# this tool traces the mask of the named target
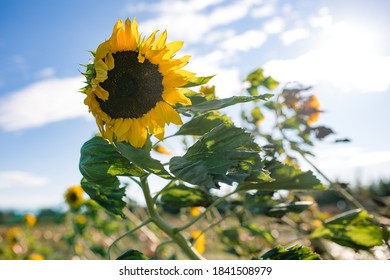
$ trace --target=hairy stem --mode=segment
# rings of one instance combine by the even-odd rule
[[[141,186],[146,202],[147,209],[148,209],[151,221],[171,238],[183,251],[190,259],[197,260],[204,259],[193,247],[184,237],[179,231],[175,230],[175,228],[170,225],[161,217],[157,211],[153,198],[150,192],[149,186],[147,180],[146,176],[141,178]]]

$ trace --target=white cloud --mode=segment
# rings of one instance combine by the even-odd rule
[[[60,79],[56,78],[40,81],[30,85],[18,91],[9,93],[0,99],[0,128],[7,131],[15,131],[29,128],[42,126],[49,123],[84,116],[89,116],[88,109],[83,103],[84,95],[77,91],[83,86],[83,77],[78,77],[66,78]]]
[[[212,44],[218,42],[220,42],[226,39],[235,35],[235,34],[234,30],[230,29],[226,29],[228,30],[214,31],[213,31],[205,35],[204,39],[203,37],[203,42],[207,44]]]
[[[243,33],[227,39],[221,43],[221,48],[230,52],[243,51],[248,51],[254,48],[257,48],[264,44],[267,38],[267,34],[266,33],[262,31],[253,30],[249,30]]]
[[[232,67],[227,68],[223,66],[230,58],[228,53],[224,51],[220,50],[215,51],[203,56],[199,55],[195,55],[188,66],[188,70],[192,71],[196,73],[200,76],[217,75],[207,84],[216,86],[216,94],[221,98],[228,97],[234,95],[238,95],[241,89],[240,73],[238,68]]]
[[[326,7],[322,7],[319,11],[318,15],[317,16],[313,16],[309,18],[309,24],[314,27],[319,27],[323,29],[326,29],[332,26],[333,21],[333,17],[330,14],[330,12],[328,8]]]
[[[275,14],[276,10],[276,1],[267,1],[264,5],[257,7],[253,8],[251,11],[251,16],[255,18],[262,18],[271,16]]]
[[[301,27],[299,27],[297,28],[291,29],[284,32],[280,34],[280,38],[285,45],[289,45],[297,41],[305,38],[308,37],[309,33],[309,30]]]
[[[48,181],[49,180],[45,177],[36,175],[26,172],[20,171],[1,171],[0,174],[0,189],[5,188],[14,188],[22,186],[32,187],[41,186],[47,183]]]
[[[265,22],[264,25],[263,30],[267,33],[272,34],[276,34],[282,32],[284,28],[285,24],[285,22],[283,18],[279,17],[275,17]]]
[[[256,6],[256,2],[248,0],[242,1],[229,1],[228,4],[221,4],[222,1],[218,0],[208,1],[209,0],[202,1],[194,0],[186,2],[169,0],[157,3],[152,9],[155,14],[153,18],[145,21],[140,25],[140,29],[144,31],[146,35],[156,29],[168,30],[169,38],[175,40],[182,40],[188,43],[195,43],[201,41],[208,34],[218,27],[224,26],[241,19],[248,15],[252,8]]]
[[[46,79],[54,76],[55,72],[55,69],[51,67],[47,67],[42,69],[36,73],[36,77],[40,79]]]

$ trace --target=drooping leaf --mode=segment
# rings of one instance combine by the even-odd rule
[[[206,207],[210,205],[213,201],[212,197],[207,193],[199,189],[189,187],[182,184],[177,185],[173,185],[164,190],[161,195],[161,201],[168,205],[172,207],[179,208],[184,207],[201,206]]]
[[[194,117],[189,121],[183,124],[175,135],[191,135],[200,136],[204,134],[220,124],[224,124],[228,126],[233,124],[232,120],[226,115],[222,115],[216,111],[213,111]]]
[[[308,248],[303,246],[296,245],[290,248],[286,249],[279,245],[278,246],[272,249],[261,256],[262,257],[256,258],[259,260],[320,260],[320,256],[317,254],[313,252]]]
[[[215,75],[210,75],[212,76],[198,77],[194,77],[188,80],[190,81],[185,85],[181,87],[183,88],[186,88],[193,87],[205,84],[209,82]]]
[[[218,182],[225,183],[230,185],[234,182],[242,182],[255,169],[261,169],[262,161],[258,153],[260,149],[258,145],[254,142],[253,137],[242,129],[232,126],[228,126],[221,124],[202,136],[196,143],[187,150],[186,154],[181,157],[173,157],[170,161],[170,171],[178,178],[191,184],[204,186],[209,189],[212,188],[219,188]]]
[[[382,228],[375,221],[366,211],[358,209],[346,212],[336,216],[324,222],[323,225],[318,228],[311,234],[311,238],[324,238],[344,246],[356,249],[361,249],[365,250],[382,244],[383,234]]]
[[[115,143],[118,150],[122,156],[132,163],[141,168],[159,176],[168,179],[172,177],[165,169],[163,165],[159,160],[153,159],[150,155],[150,149],[138,148],[133,147],[129,144],[122,142]]]
[[[139,251],[132,249],[130,249],[115,259],[118,260],[149,260],[149,258]]]
[[[217,110],[230,106],[240,103],[250,102],[260,100],[265,100],[271,97],[273,95],[269,94],[262,94],[264,95],[254,96],[235,96],[223,99],[215,99],[207,100],[203,102],[194,105],[188,106],[182,106],[177,108],[177,110],[181,113],[191,112],[196,113],[208,112],[212,110]]]
[[[105,183],[106,184],[101,184],[90,182],[84,178],[81,181],[81,185],[84,190],[91,198],[108,211],[114,214],[119,215],[123,218],[125,217],[122,210],[127,204],[122,200],[125,195],[125,187],[120,187],[120,182],[116,177],[112,177],[114,181],[109,184]]]
[[[90,197],[112,213],[122,215],[122,209],[126,204],[121,200],[125,195],[125,189],[120,187],[120,183],[117,176],[141,176],[146,174],[144,170],[131,163],[119,154],[113,146],[100,137],[94,137],[83,144],[81,149],[81,153],[79,165],[79,169],[84,178],[81,183],[82,187],[90,196]]]
[[[298,168],[293,166],[285,165],[281,163],[276,161],[272,161],[265,166],[265,169],[269,171],[271,180],[265,176],[261,177],[252,175],[245,179],[245,181],[240,184],[237,189],[240,190],[258,190],[262,191],[273,190],[300,190],[304,189],[309,190],[321,190],[326,189],[317,178],[313,175],[312,171],[308,171],[304,172]]]

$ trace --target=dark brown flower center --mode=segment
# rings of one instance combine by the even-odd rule
[[[112,118],[139,118],[153,108],[158,102],[163,100],[162,98],[163,86],[162,82],[163,78],[161,74],[158,70],[158,65],[154,65],[146,59],[143,64],[138,62],[138,53],[133,51],[122,51],[113,54],[115,66],[112,70],[108,71],[108,77],[104,82],[100,83],[101,87],[109,92],[109,96],[108,100],[104,101],[98,98],[97,99],[102,110]]]

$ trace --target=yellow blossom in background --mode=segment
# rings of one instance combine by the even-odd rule
[[[27,258],[29,260],[44,260],[44,259],[43,255],[42,255],[38,253],[30,253]]]
[[[201,208],[202,207],[190,207],[189,210],[190,214],[194,217],[196,217],[200,215],[202,211]]]
[[[178,113],[173,108],[176,104],[191,105],[191,101],[178,88],[187,84],[195,74],[182,69],[188,63],[190,56],[185,56],[181,58],[174,58],[176,52],[182,48],[183,42],[173,42],[167,43],[167,31],[162,32],[157,36],[158,30],[154,31],[149,37],[141,37],[136,20],[131,21],[127,18],[126,21],[118,20],[115,25],[111,36],[108,40],[100,44],[96,51],[93,64],[87,65],[87,70],[84,74],[87,79],[87,85],[83,90],[86,95],[84,102],[95,117],[99,129],[103,137],[110,141],[122,141],[130,143],[133,147],[142,147],[146,141],[148,132],[160,140],[164,138],[165,125],[172,123],[181,125],[182,121]]]
[[[303,104],[301,109],[302,111],[303,112],[308,115],[307,123],[310,125],[311,124],[318,121],[320,113],[320,104],[318,98],[315,96],[317,95],[311,95]]]
[[[215,85],[211,86],[201,86],[200,85],[199,92],[205,95],[206,97],[212,99],[210,98],[215,98]]]
[[[205,235],[199,230],[195,230],[191,232],[191,237],[194,241],[195,239],[194,248],[201,254],[203,254],[205,250]]]
[[[173,154],[171,153],[173,152],[171,152],[164,147],[165,146],[158,145],[154,147],[153,150],[161,154],[168,155],[168,156]]]
[[[83,215],[78,215],[77,217],[76,215],[75,222],[80,225],[85,225],[87,221],[86,217]]]
[[[7,231],[6,235],[6,239],[10,246],[13,246],[19,243],[23,237],[23,232],[21,228],[19,227],[12,227]]]
[[[25,222],[26,226],[31,227],[32,227],[36,224],[37,220],[36,216],[32,214],[26,214],[25,216],[24,214],[23,221]]]
[[[78,208],[83,202],[83,194],[84,192],[81,186],[80,185],[77,185],[69,187],[65,193],[65,199],[68,204],[71,208]]]

